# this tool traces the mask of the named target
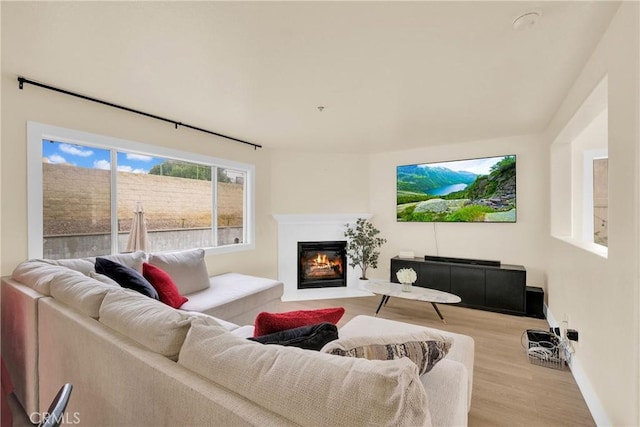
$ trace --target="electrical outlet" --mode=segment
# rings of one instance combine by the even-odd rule
[[[562,351],[562,355],[567,364],[571,365],[572,356],[574,352],[574,351],[570,344],[561,347]]]

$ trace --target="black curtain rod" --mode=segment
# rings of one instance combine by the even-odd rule
[[[134,109],[116,104],[91,97],[52,86],[24,78],[25,77],[18,76],[19,88],[22,90],[25,83],[76,97],[130,112],[152,118],[162,121],[174,124],[176,130],[180,126],[194,130],[217,136],[238,142],[252,146],[256,149],[258,148],[262,148],[262,145],[256,144],[218,133],[194,126],[174,120],[169,119],[159,116]]]

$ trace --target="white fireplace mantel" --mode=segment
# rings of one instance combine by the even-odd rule
[[[355,224],[358,218],[370,219],[373,215],[368,213],[360,213],[358,214],[273,214],[274,219],[278,222],[278,279],[284,283],[284,293],[282,300],[287,301],[368,296],[374,295],[359,288],[359,281],[360,271],[351,267],[347,267],[347,286],[315,289],[297,289],[297,242],[320,241],[334,241],[345,240],[344,232],[347,225]]]

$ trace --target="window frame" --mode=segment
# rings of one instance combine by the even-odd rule
[[[217,254],[237,252],[255,249],[255,165],[190,152],[81,131],[31,121],[27,121],[27,195],[28,255],[29,259],[42,258],[44,246],[43,237],[43,204],[42,141],[46,139],[73,144],[111,150],[111,171],[117,170],[117,152],[129,152],[181,161],[198,163],[217,168],[240,170],[246,173],[244,185],[245,189],[243,197],[244,227],[243,233],[246,239],[241,243],[203,248],[206,254]],[[113,213],[117,211],[116,201],[117,197],[117,174],[112,173],[111,183],[112,189],[111,208],[112,234],[111,253],[118,253],[117,240],[117,218]],[[217,173],[212,170],[212,207],[213,211],[212,230],[214,234],[213,240],[217,245]]]

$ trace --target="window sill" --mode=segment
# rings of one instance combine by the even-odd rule
[[[551,236],[559,240],[577,247],[586,251],[594,254],[606,259],[608,259],[608,248],[604,246],[592,242],[588,242],[576,239],[572,237]]]
[[[255,244],[232,244],[234,245],[221,246],[205,248],[205,254],[207,255],[222,254],[239,252],[251,250],[255,249]]]

